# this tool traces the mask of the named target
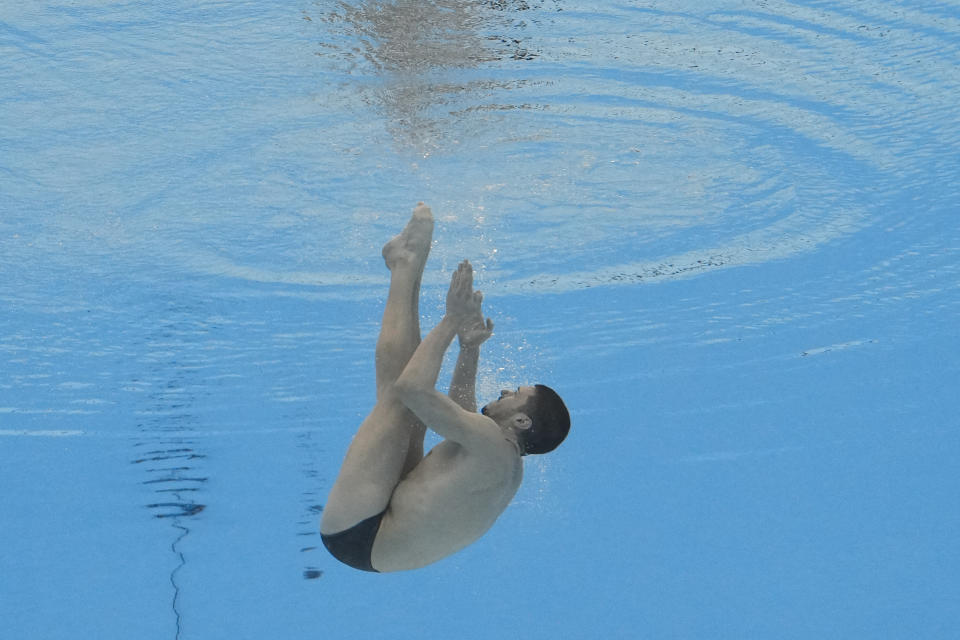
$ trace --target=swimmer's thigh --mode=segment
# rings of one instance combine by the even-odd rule
[[[394,490],[404,474],[412,433],[421,428],[421,422],[390,392],[386,392],[362,424],[349,447],[344,461],[324,508],[321,526],[321,533],[332,534],[345,530],[370,517],[383,512],[387,507]]]

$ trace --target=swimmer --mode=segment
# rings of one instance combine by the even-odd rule
[[[419,320],[419,289],[431,242],[433,219],[430,209],[420,202],[404,230],[385,245],[382,255],[392,276],[375,355],[377,403],[358,428],[325,506],[320,528],[323,542],[334,557],[354,568],[376,573],[422,568],[456,552],[482,537],[508,505],[522,482],[522,455],[548,453],[562,442],[570,428],[569,414],[560,397],[546,385],[525,386],[501,392],[500,397],[476,412],[475,384],[480,345],[493,334],[493,322],[482,317],[482,294],[474,289],[471,263],[463,261],[453,274],[446,298],[446,314],[421,342]],[[456,335],[460,349],[447,396],[435,388],[444,355]],[[424,457],[423,446],[426,427],[445,438]]]

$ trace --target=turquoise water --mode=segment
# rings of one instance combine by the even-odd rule
[[[638,2],[502,1],[246,3],[199,2],[30,4],[0,0],[0,614],[3,638],[492,638],[842,637],[950,638],[960,622],[957,492],[960,275],[960,4],[953,2]],[[318,549],[318,517],[347,444],[373,398],[372,355],[388,279],[378,252],[420,199],[432,205],[438,222],[422,300],[425,328],[439,319],[448,272],[464,256],[474,263],[496,331],[481,359],[480,400],[507,386],[543,381],[561,391],[573,413],[573,432],[557,453],[527,462],[525,484],[507,512],[481,542],[421,572],[376,576],[351,571]]]

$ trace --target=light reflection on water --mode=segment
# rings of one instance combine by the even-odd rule
[[[11,210],[43,206],[47,213],[7,239],[11,256],[46,255],[55,265],[79,255],[111,272],[130,263],[149,274],[160,268],[267,283],[310,285],[337,297],[336,285],[351,286],[351,295],[376,295],[381,280],[375,250],[413,201],[429,200],[448,227],[436,253],[446,265],[462,254],[472,254],[502,291],[559,290],[681,275],[790,257],[885,220],[890,213],[863,197],[861,184],[879,192],[942,177],[941,155],[958,141],[951,98],[959,78],[947,18],[896,10],[885,25],[879,18],[787,4],[615,7],[587,11],[562,3],[482,3],[450,0],[438,3],[315,3],[296,16],[261,15],[266,31],[205,48],[196,58],[170,56],[179,43],[172,23],[119,23],[130,7],[114,6],[69,14],[46,41],[64,60],[54,70],[20,50],[18,58],[47,70],[46,84],[88,77],[90,109],[104,108],[104,126],[40,95],[11,103],[13,119],[25,115],[7,202]],[[102,27],[120,42],[159,30],[168,50],[139,49],[131,66],[83,54],[83,24]],[[180,40],[210,37],[236,27],[228,13],[226,22],[190,21]],[[88,143],[62,145],[95,131]],[[46,117],[34,116],[38,98]]]

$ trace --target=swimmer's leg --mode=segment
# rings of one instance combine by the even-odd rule
[[[382,254],[385,262],[391,272],[391,282],[376,350],[376,378],[378,401],[386,389],[392,386],[419,345],[421,340],[419,320],[419,294],[422,275],[429,252],[433,226],[432,214],[429,207],[420,203],[402,233],[393,238],[383,247]]]
[[[388,242],[382,252],[386,264],[391,271],[391,283],[376,349],[376,378],[378,403],[384,394],[392,394],[392,386],[399,377],[421,341],[419,317],[419,296],[424,267],[429,254],[433,227],[433,217],[430,208],[420,202],[414,210],[411,218],[403,232]],[[410,425],[410,437],[401,478],[423,459],[423,446],[426,427],[415,415],[404,406],[404,423]],[[393,396],[386,398],[392,403],[399,403]]]
[[[375,354],[377,401],[373,410],[362,423],[348,450],[345,460],[325,506],[320,531],[325,534],[337,533],[385,510],[396,485],[422,458],[425,427],[397,398],[392,387],[420,342],[419,309],[419,288],[432,237],[433,221],[430,209],[421,203],[416,209],[404,230],[384,246],[383,257],[391,273],[391,282]]]

